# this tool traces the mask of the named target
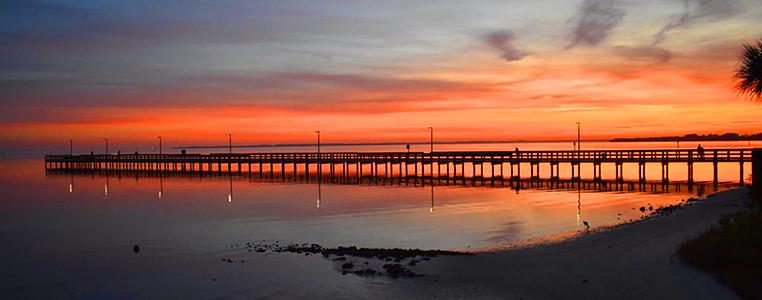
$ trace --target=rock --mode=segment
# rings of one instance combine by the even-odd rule
[[[341,267],[341,268],[346,270],[347,269],[352,269],[354,266],[355,265],[351,262],[348,262],[344,263]]]
[[[353,272],[353,273],[357,275],[362,276],[376,275],[378,272],[372,269],[368,268],[362,270],[360,270]]]
[[[407,269],[401,265],[399,264],[387,264],[383,265],[383,267],[386,271],[386,273],[390,275],[392,278],[405,277],[414,277],[419,276],[419,275]]]
[[[138,245],[134,245],[133,250],[134,253],[138,253],[140,251],[140,247]]]
[[[641,212],[645,212],[646,208],[643,206],[641,206],[640,209]]]

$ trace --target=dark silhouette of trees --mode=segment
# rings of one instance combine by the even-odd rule
[[[738,68],[735,73],[735,76],[737,80],[736,88],[739,93],[748,97],[754,101],[762,103],[762,38],[753,44],[745,44],[740,59],[740,63]]]

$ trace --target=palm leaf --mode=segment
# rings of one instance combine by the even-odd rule
[[[736,90],[742,95],[746,96],[753,101],[762,102],[762,38],[754,44],[745,44],[740,59],[739,66],[735,73],[736,81]]]

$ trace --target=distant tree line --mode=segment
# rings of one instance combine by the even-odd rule
[[[613,142],[630,142],[653,141],[737,141],[758,140],[762,140],[762,133],[750,134],[724,133],[726,134],[709,134],[705,135],[693,134],[687,134],[683,136],[648,137],[634,138],[617,138],[610,140]]]

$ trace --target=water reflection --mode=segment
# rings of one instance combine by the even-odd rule
[[[577,205],[576,222],[579,227],[581,220],[581,188],[578,188],[577,193]]]
[[[228,204],[229,206],[232,202],[233,194],[233,183],[232,174],[231,176],[229,172],[228,176],[229,180],[229,187],[228,200]]]
[[[316,208],[320,208],[321,207],[322,189],[322,183],[319,179],[317,186],[318,186],[318,195],[316,203]]]
[[[164,190],[163,187],[163,175],[161,174],[159,174],[159,186],[160,188],[158,194],[158,200],[162,200]]]
[[[105,176],[104,193],[104,198],[108,198],[109,190],[109,175],[107,172]]]
[[[433,213],[434,209],[434,185],[431,185],[431,203],[430,210],[429,208],[430,213]]]
[[[67,186],[76,176],[79,191],[68,208],[75,215],[89,216],[96,224],[114,222],[128,226],[134,219],[152,223],[156,227],[175,222],[213,228],[218,237],[227,241],[253,237],[293,242],[313,242],[331,245],[359,245],[383,247],[451,248],[487,246],[496,243],[509,243],[583,229],[584,221],[597,226],[611,225],[642,217],[637,208],[651,202],[654,206],[677,203],[689,197],[684,184],[676,183],[666,188],[659,182],[643,184],[626,182],[551,180],[495,180],[493,184],[489,179],[449,180],[426,177],[392,178],[365,176],[335,176],[319,171],[307,175],[300,171],[296,176],[277,172],[263,176],[223,172],[219,174],[180,172],[60,172],[48,170],[44,180],[37,178],[28,179],[26,184]],[[82,203],[114,209],[117,214],[130,210],[123,220],[93,216],[90,209],[75,210]],[[44,201],[57,198],[40,187],[38,194],[25,197]],[[96,196],[106,196],[114,201],[86,202]],[[111,182],[111,177],[125,176],[134,180]],[[582,215],[581,193],[586,193],[585,216]],[[323,191],[330,195],[331,205],[323,205]],[[225,208],[232,205],[234,194],[239,197],[235,210]],[[145,202],[146,197],[164,200],[158,207],[154,201]],[[187,234],[178,228],[167,236]],[[219,197],[225,193],[228,201],[220,202]],[[50,200],[47,205],[54,207],[59,204]],[[695,190],[701,191],[701,184],[697,184]],[[174,196],[165,198],[165,192]],[[422,218],[423,213],[432,216]]]

